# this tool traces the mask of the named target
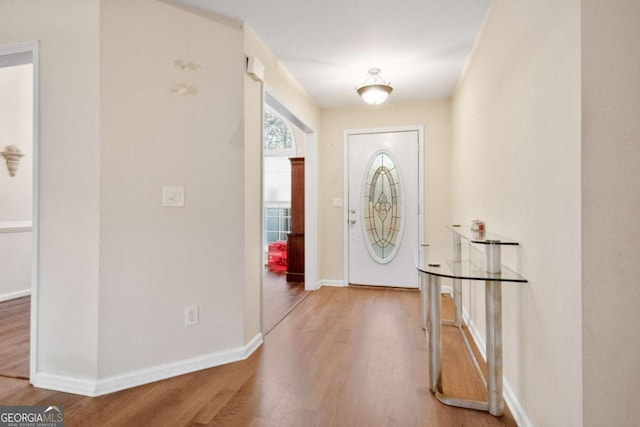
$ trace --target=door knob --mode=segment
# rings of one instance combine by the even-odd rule
[[[352,224],[355,224],[356,222],[357,221],[353,219],[349,222]]]
[[[356,210],[355,209],[351,209],[351,213],[354,214],[356,213]]]

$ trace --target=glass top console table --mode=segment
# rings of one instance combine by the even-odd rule
[[[428,257],[428,245],[421,245],[417,259],[417,267],[420,273],[420,286],[422,305],[422,318],[423,326],[429,336],[429,359],[430,389],[439,401],[447,405],[486,411],[495,416],[503,416],[504,406],[502,375],[502,318],[501,283],[506,282],[526,283],[527,279],[501,265],[501,246],[517,246],[517,242],[498,238],[483,232],[473,232],[471,227],[454,226],[449,227],[452,235],[453,259],[443,263],[435,262]],[[478,374],[483,381],[487,394],[487,401],[476,401],[445,395],[442,389],[442,324],[457,327],[461,333],[468,352]],[[485,281],[486,329],[486,353],[488,373],[486,380],[482,373],[466,336],[462,330],[462,299],[461,284],[462,280],[469,280],[471,284]],[[453,321],[442,321],[441,277],[452,279],[455,310],[455,317]],[[462,260],[461,243],[463,239],[473,244],[485,245],[485,266],[478,266],[468,260]]]

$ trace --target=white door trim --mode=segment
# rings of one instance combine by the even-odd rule
[[[33,73],[33,155],[32,212],[32,244],[31,267],[31,296],[30,319],[30,381],[32,385],[36,378],[38,354],[37,340],[38,312],[39,268],[39,189],[39,41],[29,41],[0,47],[0,56],[12,54],[30,52],[32,57]]]
[[[418,242],[424,242],[424,173],[424,125],[358,129],[348,129],[343,131],[343,238],[344,245],[343,250],[343,264],[344,268],[343,275],[345,287],[349,285],[349,220],[348,203],[345,202],[349,199],[349,136],[359,134],[369,134],[412,131],[418,131],[418,198],[419,196],[418,205],[419,210],[418,215]]]

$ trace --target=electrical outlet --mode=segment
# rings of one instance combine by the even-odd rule
[[[199,306],[197,305],[192,305],[194,306],[189,306],[185,307],[185,326],[191,326],[198,325],[199,323]]]

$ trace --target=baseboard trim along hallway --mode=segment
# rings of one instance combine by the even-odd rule
[[[322,287],[345,287],[346,285],[344,281],[340,280],[333,280],[323,279],[318,282],[317,290],[318,289]]]
[[[255,351],[263,344],[263,334],[259,333],[248,343],[244,346],[176,362],[170,363],[147,369],[138,370],[125,374],[96,381],[41,373],[36,374],[36,379],[31,383],[36,387],[92,397],[99,396],[178,376],[197,371],[247,359]]]
[[[17,291],[0,295],[0,302],[3,302],[12,300],[28,296],[32,295],[31,294],[31,289],[24,289],[26,290]]]
[[[503,386],[505,402],[519,427],[533,427],[533,425],[526,414],[515,393],[507,380],[503,377]],[[463,320],[466,325],[483,360],[486,364],[486,344],[475,325],[470,318],[466,310],[463,307]]]

